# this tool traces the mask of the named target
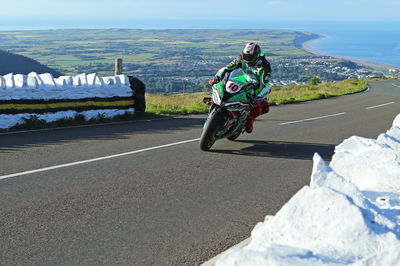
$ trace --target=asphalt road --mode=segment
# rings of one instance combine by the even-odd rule
[[[391,126],[392,121],[400,111],[400,81],[374,82],[368,92],[323,100],[273,107],[270,113],[257,119],[254,133],[243,135],[235,142],[224,140],[218,141],[210,152],[200,152],[198,141],[205,115],[167,119],[6,134],[0,134],[0,265],[86,265],[90,264],[105,265],[127,264],[132,265],[194,265],[205,261],[250,236],[250,232],[257,222],[263,221],[265,215],[272,215],[303,186],[309,183],[313,154],[317,152],[328,161],[332,157],[334,146],[353,135],[375,138]]]

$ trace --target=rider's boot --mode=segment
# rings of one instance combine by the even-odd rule
[[[250,116],[247,120],[246,125],[246,129],[245,127],[246,132],[250,134],[251,132],[252,134],[253,128],[253,124],[255,119],[254,118],[250,118]]]
[[[261,115],[269,112],[269,104],[267,100],[265,99],[261,104],[257,106],[252,109],[246,123],[246,127],[245,129],[248,134],[252,133],[253,129],[253,124],[255,120],[255,118]]]
[[[246,122],[246,127],[245,129],[248,134],[252,133],[253,129],[253,125],[255,118],[262,114],[262,105],[258,105],[251,110]]]

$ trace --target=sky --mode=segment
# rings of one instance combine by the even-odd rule
[[[93,19],[106,21],[111,20],[236,20],[241,21],[245,20],[260,21],[277,20],[310,21],[319,20],[323,21],[392,20],[400,20],[400,0],[254,0],[250,1],[246,0],[149,0],[145,1],[129,0],[22,0],[15,1],[0,0],[1,7],[0,12],[0,22],[8,20],[17,21],[22,19],[43,20],[72,20],[76,19],[87,20]]]

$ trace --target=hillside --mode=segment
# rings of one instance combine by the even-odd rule
[[[51,73],[55,77],[61,76],[61,73],[50,68],[30,58],[20,55],[11,53],[6,51],[0,50],[0,75],[4,75],[9,73],[20,74],[27,74],[31,72],[44,73]]]

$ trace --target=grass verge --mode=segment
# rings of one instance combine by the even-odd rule
[[[146,113],[151,114],[158,116],[169,116],[190,114],[203,113],[207,112],[208,106],[203,103],[203,98],[211,95],[207,92],[202,92],[200,93],[176,94],[169,95],[153,94],[146,94]]]
[[[276,105],[313,100],[360,92],[367,88],[367,80],[348,79],[343,81],[331,83],[326,83],[313,86],[311,85],[297,85],[281,87],[274,87],[270,95],[269,100],[271,105]],[[202,102],[203,97],[211,96],[210,92],[205,92],[201,93],[184,94],[168,95],[162,95],[150,94],[146,95],[146,101],[147,103],[146,112],[151,114],[165,116],[188,114],[203,113],[207,112],[208,108],[209,107]]]
[[[299,102],[321,99],[343,95],[355,93],[363,91],[367,88],[367,80],[348,79],[343,81],[337,82],[327,83],[316,85],[300,85],[280,87],[275,87],[270,95],[270,100],[271,104],[284,104],[288,103]]]

